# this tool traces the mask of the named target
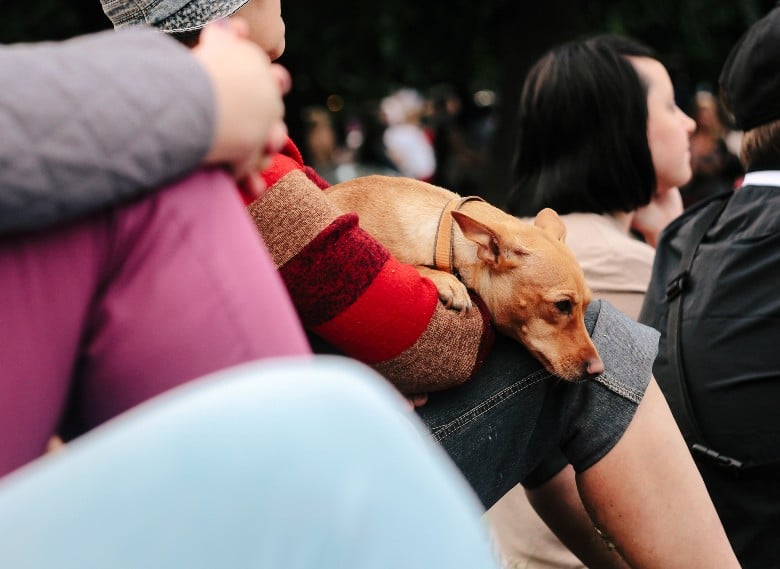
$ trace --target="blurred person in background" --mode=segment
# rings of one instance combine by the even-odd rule
[[[431,136],[425,129],[422,121],[425,104],[424,97],[415,89],[407,87],[398,89],[381,100],[381,111],[386,125],[383,136],[384,144],[388,155],[402,175],[424,181],[430,181],[434,175],[437,165]]]
[[[702,200],[722,192],[734,189],[744,173],[738,157],[741,133],[726,128],[721,117],[720,107],[717,99],[711,91],[701,90],[694,95],[694,118],[696,122],[696,129],[691,138],[691,161],[693,176],[689,182],[680,188],[685,208],[689,207]],[[736,152],[730,149],[736,143]]]
[[[481,189],[482,175],[487,165],[487,143],[478,144],[469,129],[469,125],[465,124],[463,102],[460,96],[450,85],[442,84],[433,87],[428,91],[427,102],[428,109],[425,115],[425,125],[430,129],[436,161],[436,169],[430,182],[463,196],[479,194]]]

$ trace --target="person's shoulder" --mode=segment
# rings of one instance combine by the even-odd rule
[[[662,249],[673,239],[677,236],[681,235],[686,238],[689,231],[695,222],[703,216],[708,215],[712,208],[719,208],[734,195],[734,190],[727,190],[716,194],[705,199],[687,208],[676,218],[665,227],[659,238],[659,242],[656,248],[658,250]]]
[[[717,193],[704,199],[697,203],[685,209],[681,215],[669,224],[669,227],[684,224],[703,215],[708,210],[713,207],[717,207],[732,196],[735,191],[728,189]]]

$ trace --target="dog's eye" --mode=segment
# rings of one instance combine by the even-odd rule
[[[563,300],[555,303],[555,305],[559,312],[568,315],[572,314],[572,304],[570,300]]]

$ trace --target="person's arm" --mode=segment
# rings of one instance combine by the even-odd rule
[[[569,464],[541,486],[526,490],[529,502],[560,541],[588,567],[597,567],[605,569],[625,569],[629,567],[614,547],[598,534],[594,524],[584,506],[578,492],[573,468]]]
[[[701,477],[657,383],[652,380],[626,432],[610,452],[592,466],[577,475],[577,483],[585,505],[598,527],[606,533],[630,565],[639,568],[689,569],[718,567],[723,569],[740,567]]]
[[[574,397],[576,412],[570,414],[567,429],[560,440],[561,458],[555,453],[547,455],[522,482],[527,488],[537,488],[531,502],[560,538],[584,557],[583,548],[591,548],[596,555],[604,553],[604,545],[593,539],[593,525],[599,528],[631,567],[672,569],[735,568],[739,565],[697,468],[664,398],[650,371],[657,352],[658,333],[651,328],[638,324],[600,300],[600,310],[588,310],[586,321],[597,316],[592,336],[605,364],[605,373],[585,383],[567,386],[568,394]],[[573,466],[581,503],[574,499],[571,479],[558,478],[564,461]],[[583,514],[583,505],[593,523],[589,524]]]
[[[193,169],[206,157],[213,134],[215,108],[207,74],[187,50],[153,30],[126,32],[104,32],[59,43],[8,46],[0,49],[0,72],[4,87],[0,92],[0,165],[0,231],[5,232],[42,228],[133,197],[142,190],[150,190]]]
[[[378,242],[358,226],[357,216],[340,212],[305,172],[299,160],[281,154],[264,174],[269,189],[266,195],[249,206],[249,210],[284,280],[305,327],[346,354],[371,365],[391,381],[402,393],[422,393],[444,389],[467,381],[481,364],[492,343],[493,334],[487,313],[477,298],[476,308],[463,313],[445,309],[432,282],[421,277],[413,267],[401,264]]]
[[[612,450],[590,468],[576,475],[571,467],[566,467],[543,484],[527,492],[531,505],[562,542],[589,567],[620,569],[628,567],[693,569],[715,567],[726,568],[739,566],[707,491],[657,384],[652,380],[628,430]],[[605,535],[599,537],[592,519]]]
[[[133,198],[179,178],[203,164],[226,165],[238,172],[249,164],[261,164],[269,139],[283,131],[280,81],[270,73],[271,63],[258,47],[239,37],[233,29],[204,29],[202,44],[192,52],[159,31],[142,29],[103,32],[56,43],[24,44],[0,47],[0,132],[0,234],[45,228]]]

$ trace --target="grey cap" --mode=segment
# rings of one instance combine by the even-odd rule
[[[167,32],[182,32],[198,30],[210,22],[232,15],[249,0],[101,0],[103,10],[116,28],[144,25],[152,26]]]

